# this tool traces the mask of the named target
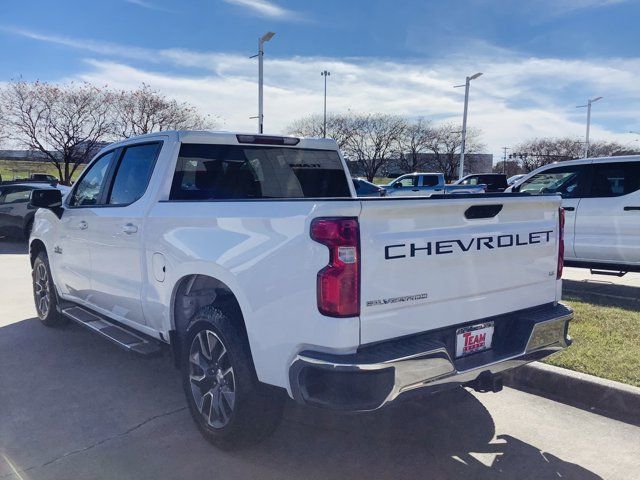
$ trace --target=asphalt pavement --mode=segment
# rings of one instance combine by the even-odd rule
[[[565,268],[563,272],[563,296],[605,305],[622,307],[636,310],[640,309],[640,272],[629,272],[622,276],[598,273],[594,274],[588,269],[572,268]]]
[[[288,404],[283,422],[274,435],[261,444],[241,451],[221,452],[202,440],[186,409],[178,374],[167,357],[144,359],[124,352],[93,334],[72,324],[62,329],[45,328],[34,317],[26,246],[0,241],[0,479],[171,479],[180,478],[339,479],[343,478],[436,479],[465,478],[546,479],[640,479],[640,428],[507,387],[500,393],[477,394],[461,389],[430,397],[416,398],[367,414],[336,414]]]

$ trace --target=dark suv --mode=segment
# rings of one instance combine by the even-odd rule
[[[489,193],[503,192],[508,186],[506,174],[490,173],[484,174],[470,174],[455,182],[454,185],[479,185],[483,184],[486,185],[486,192]]]
[[[62,191],[63,195],[70,189],[68,187],[60,186],[54,186],[50,184],[42,182],[26,182],[22,183],[14,182],[5,182],[0,184],[0,234],[29,237],[33,223],[34,214],[36,209],[29,205],[31,190],[40,189],[57,188]]]

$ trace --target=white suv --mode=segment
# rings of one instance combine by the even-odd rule
[[[625,271],[640,271],[640,155],[619,157],[591,158],[556,163],[538,168],[521,179],[506,191],[535,194],[546,193],[561,193],[562,205],[566,212],[565,243],[565,265]]]

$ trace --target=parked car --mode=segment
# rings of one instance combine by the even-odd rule
[[[566,212],[565,256],[567,265],[597,269],[621,271],[640,271],[640,156],[593,158],[556,163],[538,168],[521,179],[506,191],[534,194],[559,193],[563,198],[562,205]]]
[[[46,181],[54,183],[58,183],[58,178],[53,175],[49,174],[41,173],[32,173],[29,178],[29,180],[36,181]]]
[[[69,191],[69,187],[59,186],[53,186],[47,183],[30,183],[4,182],[0,187],[0,233],[7,235],[14,235],[23,236],[28,239],[32,228],[35,209],[29,205],[29,199],[32,191],[38,189],[58,189],[64,194]]]
[[[0,184],[21,183],[40,183],[57,184],[59,181],[59,179],[53,175],[41,173],[33,173],[28,176],[30,177],[20,178],[15,178],[11,180],[2,181],[2,179],[0,176]]]
[[[508,186],[514,185],[517,181],[524,177],[527,174],[517,174],[508,178],[507,181]]]
[[[429,196],[435,194],[463,194],[485,193],[485,185],[446,185],[444,174],[440,173],[412,173],[403,175],[386,185],[387,196]]]
[[[453,185],[475,186],[480,185],[486,185],[486,192],[489,193],[503,192],[508,186],[506,175],[497,173],[487,173],[485,174],[470,174],[454,182]]]
[[[386,195],[386,191],[385,188],[367,181],[367,180],[360,178],[354,178],[352,179],[354,186],[356,195],[359,197],[381,197]]]
[[[426,393],[465,385],[480,391],[499,391],[502,371],[543,358],[568,346],[567,326],[573,312],[561,304],[562,221],[559,196],[514,195],[416,198],[358,198],[335,140],[207,132],[169,131],[131,138],[103,149],[84,171],[64,201],[56,190],[35,190],[30,201],[38,207],[30,244],[36,310],[42,324],[53,327],[71,319],[130,351],[150,355],[167,346],[180,369],[188,407],[205,439],[227,448],[258,441],[277,427],[286,394],[302,404],[337,410],[374,410],[417,388]]]

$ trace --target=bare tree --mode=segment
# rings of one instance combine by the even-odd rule
[[[429,151],[430,147],[433,143],[437,130],[433,128],[430,122],[421,118],[413,122],[407,122],[398,140],[400,151],[400,166],[404,171],[411,172],[421,171],[429,163],[425,155]]]
[[[124,138],[158,131],[187,129],[188,130],[201,130],[215,128],[215,121],[209,116],[200,114],[196,108],[190,104],[172,99],[144,84],[140,88],[133,91],[121,91],[113,94],[114,118],[113,133]]]
[[[627,145],[625,145],[612,141],[595,141],[590,143],[589,150],[589,156],[592,157],[617,156],[626,155],[636,155],[640,153],[640,149],[636,148],[631,148]]]
[[[434,156],[434,162],[438,170],[443,173],[448,181],[458,177],[458,173],[462,138],[461,135],[461,127],[453,124],[443,124],[435,129],[434,134],[427,148]],[[465,149],[465,153],[474,153],[480,150],[484,147],[480,141],[480,131],[469,127],[466,134]]]
[[[352,116],[349,114],[332,114],[327,116],[327,129],[326,136],[335,140],[341,150],[344,150],[347,142],[354,133],[353,128]],[[319,115],[309,115],[298,120],[292,123],[286,130],[289,134],[305,137],[323,137],[323,116]]]
[[[546,164],[580,158],[583,156],[584,148],[584,144],[580,139],[567,137],[561,138],[535,138],[524,142],[518,145],[510,156],[510,158],[517,161],[521,164],[524,171],[529,172]],[[589,152],[591,157],[602,156],[611,156],[627,154],[635,154],[637,150],[630,149],[617,142],[595,141],[590,144]]]
[[[363,114],[354,116],[351,120],[351,135],[345,143],[344,148],[351,160],[358,162],[368,180],[372,181],[382,167],[386,165],[393,156],[398,156],[399,146],[398,142],[406,126],[405,121],[400,117],[384,114]]]
[[[28,83],[20,80],[10,82],[0,93],[0,99],[6,124],[12,139],[28,148],[42,153],[56,167],[60,181],[65,184],[69,184],[77,168],[91,158],[99,148],[101,142],[106,139],[112,128],[112,119],[110,114],[111,96],[109,92],[86,83],[58,86],[42,82]]]
[[[3,110],[3,107],[1,101],[0,104],[0,146],[7,138],[8,140],[8,131],[6,123],[7,123],[6,116]]]
[[[504,173],[508,177],[524,173],[524,172],[521,166],[518,161],[512,160],[502,160],[497,162],[493,169],[493,173]]]
[[[513,153],[509,155],[510,158],[519,162],[525,172],[529,172],[544,165],[555,162],[578,158],[580,157],[583,150],[583,146],[582,142],[576,139],[568,138],[536,138],[524,142],[515,147]]]

